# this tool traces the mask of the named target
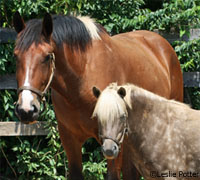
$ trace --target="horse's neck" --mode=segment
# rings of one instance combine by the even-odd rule
[[[63,49],[58,49],[55,51],[56,59],[56,70],[54,84],[53,82],[52,86],[56,91],[60,91],[62,89],[63,94],[67,99],[71,99],[73,102],[73,104],[77,104],[84,103],[89,104],[85,101],[90,101],[91,105],[94,100],[91,89],[94,84],[96,80],[94,76],[91,77],[91,72],[88,73],[87,68],[87,64],[88,66],[96,64],[96,58],[99,59],[99,54],[104,55],[100,53],[107,53],[111,51],[105,46],[105,41],[110,41],[110,37],[106,34],[102,36],[103,40],[93,40],[92,44],[88,46],[84,52],[77,51],[76,48],[73,52],[67,45],[64,45]],[[100,80],[98,82],[100,86],[104,86]],[[107,60],[102,58],[100,62]]]
[[[68,100],[73,99],[73,101],[78,101],[78,97],[79,93],[78,91],[80,88],[81,78],[81,74],[84,69],[84,63],[83,65],[84,60],[84,56],[82,56],[77,53],[73,53],[72,51],[65,47],[61,48],[63,49],[58,49],[55,51],[56,61],[56,68],[54,78],[54,80],[52,84],[52,88],[62,95],[68,99]]]

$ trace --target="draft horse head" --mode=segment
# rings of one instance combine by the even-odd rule
[[[96,98],[98,98],[92,117],[93,118],[97,118],[98,122],[99,138],[101,139],[102,143],[102,151],[106,159],[113,159],[117,157],[120,151],[121,145],[123,142],[125,136],[128,132],[128,128],[127,123],[128,114],[125,103],[124,98],[126,94],[125,88],[121,87],[120,89],[116,90],[111,87],[111,89],[109,86],[101,93],[99,89],[95,87],[93,87],[93,93]]]
[[[16,58],[17,64],[16,71],[16,75],[18,86],[18,99],[15,110],[17,115],[23,123],[27,123],[34,122],[39,117],[40,107],[41,101],[51,82],[53,77],[55,65],[55,57],[53,51],[53,46],[51,38],[53,27],[51,15],[46,14],[43,20],[39,21],[29,21],[26,25],[18,12],[16,12],[13,18],[14,27],[18,34],[16,45],[14,51],[14,55]],[[41,23],[41,27],[40,25],[38,29],[38,23]]]

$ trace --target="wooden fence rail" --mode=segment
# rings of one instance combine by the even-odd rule
[[[200,87],[200,72],[183,72],[184,87]],[[0,76],[0,90],[7,89],[17,89],[17,82],[15,76],[15,74],[10,74],[6,75]]]
[[[0,122],[0,136],[24,136],[41,135],[47,135],[48,133],[48,131],[44,129],[45,125],[45,122],[41,122],[39,121],[34,124],[24,124],[20,122]]]
[[[169,41],[171,43],[178,40],[187,41],[188,41],[200,38],[200,29],[190,29],[190,37],[186,36],[188,35],[183,35],[181,38],[178,32],[172,32],[168,33],[163,31],[157,30],[155,30],[153,31],[159,34]],[[12,29],[6,28],[0,28],[0,43],[8,43],[15,40],[16,38],[17,33]]]
[[[41,135],[47,135],[48,132],[45,130],[44,125],[45,127],[45,122],[38,122],[34,124],[29,125],[21,123],[22,122],[0,122],[0,136],[22,136]],[[200,87],[200,72],[185,72],[183,73],[184,83],[184,87]],[[17,85],[16,81],[15,76],[13,73],[12,75],[8,75],[0,76],[0,90],[9,89],[17,89]],[[185,97],[186,95],[188,100],[188,95],[186,89],[185,90]],[[190,101],[189,99],[188,102]]]
[[[42,135],[47,135],[48,132],[45,130],[44,125],[45,127],[45,122],[38,122],[34,124],[29,125],[25,124],[23,124],[20,122],[0,122],[0,136],[21,136]],[[200,36],[200,29],[195,29],[197,30],[190,30],[190,37],[184,36],[180,38],[178,33],[171,33],[171,34],[158,31],[155,30],[155,32],[159,33],[171,43],[174,41],[178,40],[182,40],[187,41],[199,38]],[[183,75],[184,83],[184,87],[200,87],[200,72],[184,72]],[[0,76],[0,90],[11,89],[17,89],[17,84],[16,79],[14,74],[10,74],[12,75],[8,75]],[[0,44],[3,43],[7,43],[12,42],[14,41],[16,37],[16,33],[14,30],[5,28],[0,28]],[[188,96],[186,88],[185,90],[185,96],[189,97]]]

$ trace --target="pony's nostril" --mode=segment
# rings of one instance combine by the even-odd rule
[[[108,149],[104,151],[106,155],[110,157],[114,156],[114,152],[112,150]]]
[[[117,150],[117,146],[114,145],[113,147],[113,151],[116,151]]]

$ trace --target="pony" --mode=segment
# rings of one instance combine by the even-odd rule
[[[155,33],[147,31],[138,31],[120,34],[111,37],[102,26],[97,23],[90,17],[55,15],[45,14],[43,19],[31,19],[26,24],[20,14],[16,12],[13,18],[14,27],[18,34],[14,51],[17,63],[16,72],[16,77],[18,85],[18,98],[15,111],[20,120],[25,123],[34,123],[38,118],[40,111],[40,106],[45,93],[50,86],[51,88],[51,96],[58,124],[58,129],[63,147],[64,147],[68,159],[69,175],[69,179],[83,180],[82,169],[82,155],[81,150],[82,146],[87,139],[93,137],[100,143],[98,135],[98,125],[97,121],[89,121],[94,108],[96,101],[91,91],[93,84],[103,90],[110,82],[116,82],[123,84],[128,82],[137,84],[151,91],[167,98],[182,101],[183,95],[183,82],[180,64],[174,51],[170,44],[163,38]],[[129,176],[135,177],[135,171],[133,166],[127,163],[128,157],[122,152],[114,162],[108,160],[108,168],[107,179],[120,179],[120,173],[122,169],[124,179],[128,179]]]
[[[200,111],[192,109],[186,104],[164,98],[137,86],[130,84],[119,86],[115,83],[112,83],[101,92],[98,88],[94,87],[93,90],[94,95],[98,98],[92,117],[97,118],[99,125],[99,136],[103,142],[102,149],[104,156],[108,159],[113,159],[117,157],[122,143],[127,147],[128,151],[129,160],[132,161],[145,180],[152,180],[156,178],[164,180],[172,179],[175,180],[182,179],[186,180],[193,179],[200,179],[200,135],[199,131],[200,127]]]

